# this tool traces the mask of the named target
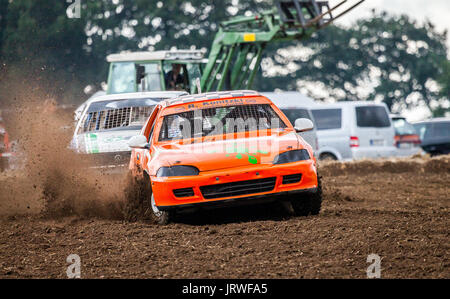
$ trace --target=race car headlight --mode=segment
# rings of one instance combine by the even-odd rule
[[[177,166],[167,167],[162,167],[158,169],[157,173],[157,177],[163,177],[182,176],[189,176],[198,175],[199,171],[196,167],[192,166],[180,165],[175,165]]]
[[[299,150],[293,150],[282,153],[275,157],[273,164],[281,164],[295,162],[305,160],[309,160],[310,156],[307,150],[306,149],[303,149]]]

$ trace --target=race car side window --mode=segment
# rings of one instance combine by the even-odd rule
[[[148,141],[150,141],[151,136],[152,136],[155,124],[156,117],[158,114],[160,110],[160,106],[156,106],[150,116],[146,128],[144,132],[144,134],[147,138]]]

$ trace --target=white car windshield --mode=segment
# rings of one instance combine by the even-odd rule
[[[157,102],[163,99],[128,99],[126,100],[117,100],[97,102],[92,103],[89,107],[83,118],[79,129],[79,133],[83,133],[90,132],[108,130],[139,129],[142,127],[154,108],[156,102]]]

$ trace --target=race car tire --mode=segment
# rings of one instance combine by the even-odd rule
[[[160,225],[164,225],[168,224],[171,220],[172,216],[172,212],[168,211],[160,211],[156,205],[153,193],[150,198],[150,209],[147,209],[147,210],[152,221],[153,222]]]
[[[126,203],[123,211],[125,220],[132,222],[140,221],[149,222],[162,225],[168,224],[172,218],[173,212],[163,211],[159,211],[155,204],[154,198],[151,186],[151,182],[149,177],[145,172],[139,176],[135,176],[130,173],[128,174],[127,183],[125,190]]]
[[[291,204],[296,216],[308,216],[309,214],[314,215],[318,215],[321,209],[322,199],[322,189],[320,175],[317,176],[318,182],[318,186],[316,192],[305,195],[298,195],[295,197],[291,198]]]
[[[322,191],[321,179],[319,175],[317,175],[318,184],[317,191],[313,194],[312,194],[310,198],[311,202],[311,209],[310,211],[311,215],[318,215],[320,212],[323,198]]]
[[[308,216],[310,212],[311,208],[311,203],[310,196],[308,195],[304,195],[300,197],[298,196],[296,197],[291,199],[291,204],[293,209],[296,216]]]
[[[123,211],[125,220],[132,222],[143,220],[150,220],[146,216],[146,211],[150,208],[149,204],[152,192],[151,193],[150,181],[148,175],[136,176],[128,172],[127,180],[127,184],[125,190],[125,205]]]

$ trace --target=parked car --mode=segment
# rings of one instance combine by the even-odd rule
[[[298,92],[282,92],[278,93],[272,92],[265,92],[261,94],[270,99],[287,117],[292,124],[294,124],[296,119],[301,118],[305,118],[310,119],[314,124],[314,118],[311,111],[309,107],[314,106],[314,100]],[[315,153],[318,149],[318,142],[316,128],[313,128],[312,130],[305,132],[299,133],[302,138],[311,145]]]
[[[118,171],[125,170],[128,165],[131,150],[128,146],[128,140],[133,136],[139,133],[142,127],[155,106],[159,101],[185,94],[187,92],[140,92],[136,93],[106,95],[98,96],[89,101],[83,111],[76,126],[71,144],[72,148],[81,154],[87,154],[92,161],[93,167],[108,168],[113,171],[118,170]]]
[[[450,154],[450,118],[435,118],[430,120],[418,122],[413,125],[419,135],[422,142],[421,145],[422,149],[428,153],[433,156],[443,154]]]
[[[420,138],[413,126],[403,117],[399,115],[395,114],[391,114],[390,117],[394,127],[395,133],[395,145],[397,149],[397,156],[411,156],[423,152],[420,146],[421,142]]]
[[[340,102],[332,104],[318,104],[312,107],[312,112],[316,124],[318,139],[318,145],[319,149],[316,156],[320,159],[347,160],[396,156],[396,149],[394,142],[395,131],[389,117],[389,112],[387,106],[383,103],[378,103],[362,101],[353,101],[351,102]]]
[[[137,201],[155,222],[162,224],[169,222],[174,213],[186,209],[204,208],[236,204],[250,204],[262,201],[289,201],[297,215],[319,214],[322,198],[320,178],[317,174],[317,167],[312,148],[296,132],[311,130],[314,124],[308,119],[296,119],[294,128],[285,115],[268,99],[253,91],[233,91],[231,92],[217,92],[185,96],[161,102],[157,105],[139,135],[132,138],[129,143],[132,150],[130,170],[141,186],[146,186]]]

